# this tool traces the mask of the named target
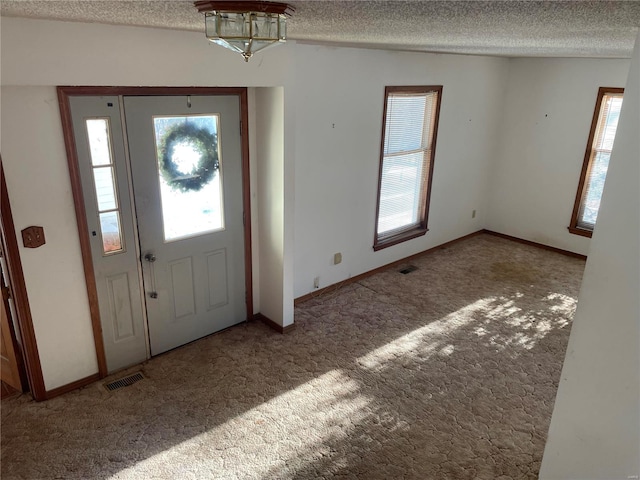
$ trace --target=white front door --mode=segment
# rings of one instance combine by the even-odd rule
[[[241,322],[247,319],[245,289],[242,153],[239,96],[141,96],[124,98],[124,106],[145,290],[151,353],[155,355]]]
[[[71,114],[84,201],[107,369],[112,372],[143,361],[150,355],[155,355],[246,320],[243,194],[243,178],[239,96],[80,96],[70,97]]]

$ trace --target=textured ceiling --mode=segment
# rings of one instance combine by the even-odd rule
[[[623,57],[629,57],[640,26],[640,1],[444,1],[424,0],[402,1],[377,1],[355,0],[350,1],[314,0],[288,2],[297,9],[288,24],[288,35],[290,39],[312,43],[324,43],[403,50],[510,56]],[[0,0],[0,13],[4,16],[13,16],[168,28],[204,32],[204,20],[189,0],[111,0]]]

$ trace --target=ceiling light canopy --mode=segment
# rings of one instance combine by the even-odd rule
[[[293,12],[293,8],[285,3],[262,1],[219,1],[201,0],[194,3],[198,11],[205,14],[205,31],[207,39],[212,42],[241,54],[247,63],[253,54],[272,45],[286,42],[286,20]]]

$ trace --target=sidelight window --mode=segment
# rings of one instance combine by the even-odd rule
[[[94,190],[96,197],[97,207],[104,255],[117,253],[124,250],[121,223],[121,216],[117,192],[115,170],[111,146],[109,118],[93,118],[85,120],[86,124],[92,167]]]

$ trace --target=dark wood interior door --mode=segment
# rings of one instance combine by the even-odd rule
[[[0,307],[1,327],[0,344],[0,362],[1,368],[0,377],[3,382],[17,390],[22,392],[22,387],[20,379],[19,370],[11,327],[12,321],[10,316],[9,299],[10,296],[9,289],[6,285],[2,263],[0,261],[0,287],[2,294],[2,301]],[[0,249],[0,257],[2,257],[2,253]]]

